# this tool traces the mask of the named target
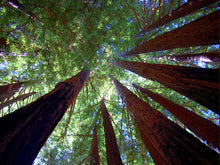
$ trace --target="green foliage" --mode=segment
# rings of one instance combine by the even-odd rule
[[[209,8],[205,8],[195,14],[176,20],[153,31],[143,37],[135,37],[146,24],[150,24],[161,16],[166,14],[178,7],[178,1],[133,1],[129,0],[103,1],[96,0],[86,1],[77,0],[71,1],[62,0],[58,1],[51,0],[41,1],[22,0],[21,3],[25,6],[27,10],[33,13],[33,18],[10,6],[4,2],[1,2],[0,9],[0,26],[1,30],[0,37],[7,39],[8,46],[5,48],[6,54],[0,57],[0,73],[1,82],[6,82],[10,83],[12,80],[27,81],[32,80],[36,83],[29,83],[28,87],[32,87],[37,93],[33,100],[50,91],[54,88],[56,83],[71,77],[83,69],[92,69],[89,80],[79,95],[76,102],[73,114],[69,113],[69,109],[37,157],[35,164],[74,164],[84,164],[88,163],[88,156],[92,140],[91,133],[96,122],[97,126],[100,156],[102,164],[106,164],[104,133],[103,129],[101,116],[99,111],[100,101],[104,98],[108,109],[113,119],[113,124],[124,164],[154,164],[146,148],[144,147],[134,123],[109,79],[108,75],[113,76],[123,83],[128,88],[138,94],[131,86],[131,82],[147,88],[158,88],[152,90],[162,95],[179,104],[184,105],[191,110],[205,117],[215,118],[217,116],[205,108],[175,92],[170,90],[155,82],[151,81],[147,81],[139,76],[113,65],[113,61],[119,59],[131,61],[140,61],[140,58],[143,62],[190,66],[196,66],[193,62],[185,63],[181,62],[169,61],[165,56],[174,54],[204,52],[213,50],[217,50],[215,46],[203,47],[197,47],[182,49],[176,49],[142,54],[136,57],[122,58],[118,57],[118,53],[126,51],[147,39],[151,39],[158,35],[182,25],[215,10],[216,4]],[[149,102],[154,108],[168,116],[172,121],[176,119],[158,104],[140,95],[140,97]],[[218,65],[210,62],[206,67],[218,67]],[[63,136],[66,128],[67,134]],[[18,108],[14,105],[13,110]],[[28,103],[21,103],[22,106]],[[180,5],[185,1],[180,1]]]

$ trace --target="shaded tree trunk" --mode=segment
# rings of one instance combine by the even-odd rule
[[[4,102],[5,103],[0,104],[0,109],[5,108],[3,107],[9,106],[9,105],[21,100],[23,100],[29,97],[30,96],[34,95],[36,92],[32,92],[30,93],[24,94],[17,97],[8,101]]]
[[[188,15],[194,12],[199,9],[207,6],[213,3],[217,2],[217,0],[189,0],[189,1],[180,6],[176,9],[169,13],[163,17],[158,19],[156,22],[149,26],[144,27],[142,31],[140,32],[143,33],[150,32],[150,31],[166,24],[174,20]]]
[[[18,82],[16,83],[10,84],[2,86],[0,86],[0,95],[6,94],[12,91],[18,91],[20,88],[22,84],[22,82]]]
[[[12,6],[13,7],[27,14],[27,12],[25,6],[22,4],[17,0],[5,0],[5,2],[6,2]]]
[[[119,56],[130,56],[139,54],[144,53],[157,51],[170,49],[187,47],[200,46],[219,44],[219,25],[220,21],[219,20],[219,16],[220,12],[218,11],[217,11],[202,17],[183,26],[165,33],[150,40],[146,41],[127,52],[125,53],[119,54]]]
[[[114,63],[119,66],[129,70],[145,78],[153,80],[158,82],[168,87],[193,100],[210,109],[215,113],[219,113],[219,69],[195,68],[191,67],[177,66],[161,64],[153,64],[134,62],[122,61],[118,61]]]
[[[101,110],[103,118],[103,122],[105,134],[106,150],[107,159],[108,165],[122,165],[122,161],[121,159],[119,150],[116,139],[113,127],[112,126],[108,111],[107,110],[106,105],[105,107],[104,101],[101,101]]]
[[[181,120],[183,124],[184,124],[193,132],[200,137],[205,141],[207,140],[210,145],[211,142],[211,146],[214,145],[214,147],[219,148],[219,128],[217,125],[210,121],[206,119],[201,117],[195,113],[191,111],[190,111],[183,107],[156,93],[150,91],[146,89],[140,87],[134,84],[135,88],[139,90],[148,97],[152,98],[153,100],[157,102],[169,111],[179,119]]]
[[[5,2],[6,2],[11,6],[23,13],[31,18],[31,19],[36,20],[39,22],[35,15],[34,16],[33,12],[27,10],[26,7],[17,0],[5,0]]]
[[[133,118],[136,123],[138,128],[140,132],[141,137],[155,162],[157,165],[166,164],[218,164],[219,155],[197,139],[179,126],[173,122],[169,120],[163,115],[159,112],[154,109],[148,104],[139,98],[120,83],[120,82],[113,78],[111,78],[119,94],[126,105],[127,109],[130,111]]]
[[[8,99],[14,95],[16,93],[14,92],[9,92],[9,93],[1,95],[0,96],[0,102],[2,102],[6,99]]]
[[[92,144],[90,152],[90,165],[99,165],[100,163],[99,151],[98,146],[98,141],[96,127],[95,125],[93,132],[93,137]]]
[[[4,99],[14,95],[21,87],[23,83],[22,82],[18,82],[16,83],[10,84],[2,86],[0,86],[0,101],[4,100]]]
[[[7,46],[8,48],[7,39],[3,38],[0,38],[0,51],[4,50]]]
[[[218,52],[209,52],[207,53],[191,54],[174,55],[168,56],[169,61],[170,60],[185,61],[198,61],[209,62],[213,62],[220,63],[220,53]]]
[[[44,144],[58,123],[62,118],[66,111],[73,102],[82,88],[89,75],[89,71],[82,71],[71,78],[57,84],[54,90],[26,106],[21,108],[14,112],[1,118],[0,119],[0,164],[32,164],[34,160],[41,148]]]

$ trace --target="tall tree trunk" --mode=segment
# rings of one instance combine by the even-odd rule
[[[18,91],[20,88],[22,84],[22,82],[18,82],[16,83],[10,84],[2,86],[0,86],[0,95],[6,94],[12,91]]]
[[[7,39],[3,38],[0,38],[0,51],[4,50],[8,45],[7,43]]]
[[[202,17],[183,26],[165,33],[150,40],[146,41],[127,52],[125,53],[119,54],[119,56],[130,56],[139,54],[144,53],[157,51],[170,49],[187,47],[200,46],[219,44],[219,32],[220,34],[219,25],[220,21],[219,20],[219,16],[220,12],[218,11],[217,11]]]
[[[14,95],[15,93],[16,92],[12,91],[6,94],[0,95],[0,102],[5,101],[3,100],[8,99]]]
[[[33,12],[27,10],[26,7],[17,0],[5,0],[5,2],[6,2],[11,6],[23,13],[31,18],[31,19],[36,20],[39,22],[36,17],[33,13]]]
[[[76,98],[78,94],[82,88],[89,75],[89,71],[82,71],[71,78],[57,84],[54,90],[26,106],[21,108],[14,112],[1,118],[0,119],[0,164],[11,164],[9,165],[18,164],[32,164],[34,160],[41,148],[44,144],[58,123],[62,118],[66,111]]]
[[[195,68],[191,67],[177,66],[161,64],[153,64],[134,62],[122,61],[118,61],[114,63],[119,66],[129,70],[145,78],[153,80],[158,82],[168,87],[193,100],[210,109],[216,113],[219,113],[219,69]]]
[[[214,147],[219,148],[219,127],[215,124],[212,122],[206,119],[201,117],[195,113],[191,111],[190,111],[183,107],[156,93],[150,91],[134,84],[135,88],[141,91],[142,93],[151,98],[155,101],[157,102],[169,111],[179,119],[181,120],[183,124],[184,124],[192,131],[197,135],[203,139],[203,140],[207,140],[209,144],[214,145]]]
[[[143,33],[150,32],[152,30],[164,25],[174,20],[188,15],[194,12],[199,9],[207,6],[213,3],[217,2],[217,0],[189,0],[189,1],[180,6],[176,9],[164,16],[165,17],[160,18],[155,22],[152,25],[144,27],[142,31],[139,33]]]
[[[6,2],[12,6],[13,7],[25,13],[27,13],[25,6],[22,4],[17,0],[5,0],[5,2]]]
[[[198,61],[209,62],[213,62],[220,63],[220,53],[218,52],[209,52],[207,53],[191,54],[174,55],[168,56],[169,61],[170,60],[185,61]]]
[[[90,165],[99,165],[100,163],[99,151],[98,146],[98,141],[96,127],[95,125],[93,132],[93,137],[92,144],[90,152]]]
[[[179,126],[173,122],[169,120],[163,115],[159,112],[154,109],[148,104],[139,98],[120,83],[120,82],[113,78],[111,78],[119,94],[126,105],[127,108],[131,113],[135,121],[140,132],[141,137],[155,162],[155,163],[159,165],[164,164],[218,164],[219,155],[197,139]]]
[[[22,82],[18,82],[16,83],[10,84],[2,86],[0,86],[0,101],[4,100],[4,99],[9,97],[10,96],[14,95],[21,87],[23,83]]]
[[[116,139],[113,127],[112,126],[108,111],[107,110],[106,105],[105,107],[104,101],[101,101],[101,110],[103,118],[103,122],[105,134],[106,150],[107,159],[108,165],[122,165],[122,161],[121,159],[119,150]]]
[[[33,92],[25,94],[19,96],[15,98],[5,102],[1,104],[0,105],[0,110],[5,107],[10,105],[11,104],[12,104],[18,101],[23,100],[29,97],[30,96],[34,95],[36,92]]]

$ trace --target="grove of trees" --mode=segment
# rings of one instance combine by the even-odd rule
[[[0,0],[0,142],[0,164],[33,164],[37,165],[50,164],[107,164],[112,165],[127,164],[131,165],[168,164],[219,164],[219,71],[220,55],[219,50],[220,16],[219,2],[215,0],[119,0],[112,1],[90,0],[59,1],[48,0]]]

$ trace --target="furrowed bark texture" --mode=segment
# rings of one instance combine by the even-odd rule
[[[0,105],[0,109],[5,108],[3,107],[9,106],[9,105],[21,100],[23,100],[35,94],[37,92],[32,92],[30,93],[26,93],[28,94],[21,95],[15,98],[5,102],[1,104]]]
[[[47,94],[41,97],[34,102],[26,106],[21,108],[14,112],[1,118],[0,119],[0,164],[8,164],[12,165],[17,164],[23,164],[27,165],[32,164],[34,160],[41,148],[44,144],[50,135],[69,107],[73,102],[82,88],[85,82],[89,75],[89,71],[82,71],[75,76],[62,82],[57,84],[54,90]]]
[[[95,125],[93,132],[93,137],[92,144],[90,152],[90,165],[99,165],[100,163],[99,151],[98,146],[98,141],[96,127]]]
[[[135,88],[137,89],[148,97],[152,98],[153,100],[157,102],[169,111],[179,119],[181,120],[183,124],[184,124],[193,132],[204,140],[207,140],[210,145],[211,142],[211,145],[217,148],[219,148],[219,128],[217,125],[210,121],[206,119],[201,117],[195,113],[167,99],[159,94],[155,93],[141,87],[134,84]]]
[[[199,46],[212,45],[219,44],[219,25],[220,21],[219,20],[219,16],[220,12],[218,11],[217,11],[202,17],[198,19],[183,26],[165,33],[150,40],[146,41],[127,52],[121,55],[122,56],[130,56],[139,54],[144,53],[157,51],[170,49],[188,47]]]
[[[153,80],[158,82],[168,87],[193,100],[210,109],[214,112],[219,114],[219,85],[220,87],[219,80],[219,69],[195,68],[191,67],[177,66],[161,64],[153,64],[125,61],[118,61],[114,63],[121,67],[129,70],[145,78]]]
[[[220,53],[218,52],[210,52],[208,53],[204,53],[194,54],[190,54],[174,55],[168,56],[169,61],[170,60],[185,61],[198,61],[209,62],[213,62],[220,63]]]
[[[108,165],[122,165],[122,161],[121,159],[119,150],[116,139],[113,127],[112,126],[108,111],[106,107],[103,100],[101,103],[101,110],[103,118],[103,122],[105,134],[106,150],[107,159]]]
[[[144,33],[149,32],[154,29],[164,25],[172,21],[181,17],[183,17],[193,13],[194,12],[199,9],[207,6],[213,3],[217,2],[217,0],[189,0],[189,1],[180,6],[176,9],[172,11],[172,12],[157,20],[156,22],[149,26],[144,27],[144,30],[140,33]]]
[[[179,126],[173,122],[169,120],[162,114],[151,107],[145,102],[139,98],[120,83],[116,79],[112,78],[114,84],[119,94],[123,100],[135,121],[140,132],[141,137],[150,153],[155,163],[159,165],[164,164],[200,164],[218,164],[219,155],[197,139]]]

